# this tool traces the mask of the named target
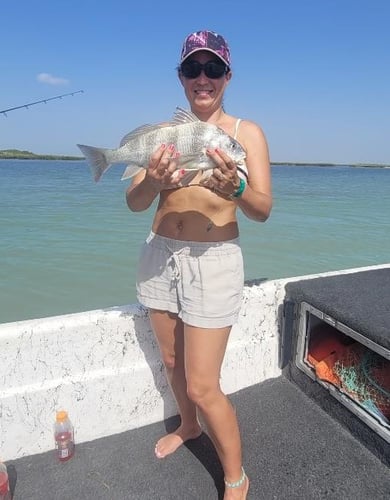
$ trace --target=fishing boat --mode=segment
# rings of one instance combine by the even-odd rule
[[[223,367],[221,383],[236,408],[242,433],[245,468],[251,482],[250,499],[306,499],[319,498],[376,500],[388,498],[390,490],[390,428],[389,419],[390,399],[388,383],[390,376],[390,264],[270,281],[255,280],[246,282],[239,322],[233,327]],[[177,426],[176,406],[168,388],[146,310],[137,303],[94,311],[9,323],[0,325],[1,430],[0,451],[8,467],[15,499],[138,499],[220,499],[223,491],[223,472],[212,444],[205,431],[198,439],[188,442],[163,461],[156,460],[153,451],[155,440]],[[53,421],[56,409],[67,409],[75,428],[76,454],[66,465],[54,462]]]

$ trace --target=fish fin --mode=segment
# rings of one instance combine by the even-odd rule
[[[125,180],[133,177],[139,172],[144,169],[138,165],[134,164],[129,164],[126,168],[121,178],[121,180]]]
[[[155,131],[156,129],[173,126],[180,125],[188,123],[200,121],[198,117],[192,112],[179,107],[177,107],[173,117],[170,122],[164,122],[157,124],[145,124],[138,127],[128,133],[121,139],[120,143],[120,147],[124,146],[127,143],[131,140],[137,137],[146,133]]]
[[[95,182],[98,182],[105,171],[107,171],[111,164],[107,161],[105,153],[108,149],[92,147],[93,146],[81,145],[79,144],[77,145],[84,155],[89,165],[94,178]]]
[[[198,117],[193,113],[180,107],[176,107],[176,110],[172,119],[172,124],[175,125],[180,125],[193,122],[198,122],[200,121]]]
[[[155,130],[161,127],[158,125],[147,124],[140,126],[128,133],[121,139],[120,143],[120,147],[124,146],[127,143],[131,140],[143,134],[154,131]]]
[[[180,184],[181,186],[185,186],[189,184],[198,174],[199,171],[197,170],[189,170],[185,172],[180,179]],[[174,174],[176,173],[175,171]]]

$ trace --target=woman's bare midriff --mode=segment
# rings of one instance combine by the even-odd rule
[[[192,185],[178,189],[161,191],[160,200],[155,216],[152,227],[153,232],[162,236],[178,240],[207,242],[232,240],[238,236],[238,227],[236,217],[236,204],[232,201],[219,195],[207,188],[201,186]]]

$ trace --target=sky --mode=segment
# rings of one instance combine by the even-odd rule
[[[225,36],[231,48],[233,77],[225,94],[224,106],[229,114],[257,122],[264,131],[269,145],[271,162],[370,163],[390,164],[390,0],[384,0],[211,0],[206,2],[109,0],[105,2],[93,0],[2,0],[0,7],[1,24],[0,37],[0,110],[80,90],[82,93],[0,115],[0,149],[21,149],[43,154],[81,155],[76,143],[115,148],[126,133],[143,124],[168,121],[177,106],[186,107],[187,103],[176,73],[182,42],[187,34],[202,29],[214,30]]]

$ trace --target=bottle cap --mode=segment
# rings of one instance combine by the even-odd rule
[[[62,422],[68,418],[68,414],[67,412],[62,410],[63,411],[58,411],[56,415],[56,421],[58,422]]]

